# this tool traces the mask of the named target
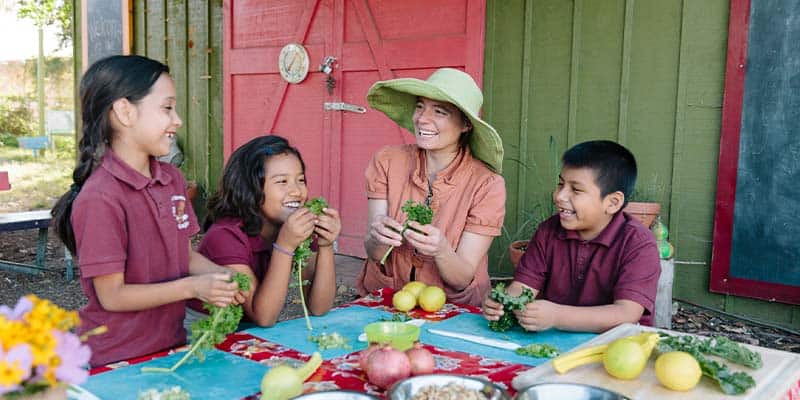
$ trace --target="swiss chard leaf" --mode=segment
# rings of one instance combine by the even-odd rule
[[[750,375],[744,372],[733,372],[724,364],[707,358],[704,353],[713,354],[724,353],[726,358],[734,353],[724,350],[734,347],[729,343],[725,343],[720,347],[718,337],[710,339],[703,339],[688,335],[674,336],[662,334],[657,347],[659,353],[674,351],[682,351],[691,354],[698,362],[704,375],[715,381],[723,392],[727,394],[741,394],[755,386],[755,381]],[[760,354],[757,358],[760,364]],[[755,359],[752,355],[747,357]],[[738,342],[737,346],[742,347]],[[712,346],[715,350],[711,351]],[[744,349],[748,352],[751,350]]]

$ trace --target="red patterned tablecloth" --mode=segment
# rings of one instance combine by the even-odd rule
[[[512,396],[515,390],[511,387],[511,381],[518,372],[531,368],[524,365],[489,359],[457,351],[451,351],[428,345],[423,346],[433,353],[436,360],[436,373],[450,373],[484,377],[498,384],[508,390]],[[305,382],[304,389],[309,392],[343,389],[359,391],[383,397],[385,391],[367,382],[364,372],[360,369],[358,351],[344,356],[324,361],[319,369]],[[311,355],[298,352],[290,348],[279,345],[245,333],[235,333],[228,336],[224,342],[216,347],[220,350],[256,361],[269,366],[285,363],[300,363],[309,359]],[[439,311],[432,314],[416,308],[407,314],[411,317],[432,320],[443,320],[465,312],[481,313],[478,307],[447,304]],[[357,305],[395,312],[391,305],[392,290],[386,288],[342,306],[342,308]],[[92,375],[122,367],[147,361],[157,357],[162,357],[178,351],[186,351],[183,347],[96,368],[91,371]],[[258,400],[260,394],[256,393],[245,398]]]
[[[490,359],[457,351],[452,351],[428,345],[423,346],[433,353],[436,360],[436,373],[449,373],[483,377],[505,388],[512,396],[515,392],[510,382],[519,372],[529,369],[529,366]],[[343,356],[324,361],[319,369],[306,382],[304,386],[305,393],[340,389],[353,390],[383,397],[386,392],[367,382],[365,375],[359,366],[359,354],[355,352]],[[277,365],[282,363],[299,364],[309,359],[311,356],[245,333],[235,333],[228,336],[224,342],[217,346],[219,350],[250,359],[269,366]],[[410,317],[432,320],[442,320],[464,313],[481,313],[478,307],[447,304],[437,313],[430,313],[417,309],[408,312]],[[391,305],[392,290],[386,288],[340,307],[347,307],[358,305],[395,312]],[[187,346],[96,368],[91,371],[92,375],[172,354],[177,351],[185,351]],[[787,390],[782,400],[800,400],[800,380]],[[259,392],[245,398],[247,400],[259,400]]]

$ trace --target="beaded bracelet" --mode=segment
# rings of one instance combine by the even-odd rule
[[[272,247],[276,250],[291,257],[294,257],[295,253],[278,245],[277,243],[273,242]]]

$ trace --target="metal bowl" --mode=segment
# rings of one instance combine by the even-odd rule
[[[386,398],[390,400],[410,400],[422,389],[429,386],[438,386],[442,387],[452,383],[458,384],[468,389],[476,390],[485,394],[487,399],[494,400],[509,400],[511,399],[507,392],[499,386],[491,382],[478,378],[461,375],[439,374],[430,374],[411,377],[403,380],[395,384],[387,393]]]
[[[293,400],[379,400],[379,398],[365,393],[347,390],[334,390],[332,391],[323,391],[310,393],[294,397]]]
[[[530,386],[518,392],[513,399],[518,400],[630,400],[629,398],[615,392],[602,388],[583,384],[571,383],[543,383]]]

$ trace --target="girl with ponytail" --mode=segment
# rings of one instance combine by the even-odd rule
[[[196,298],[220,306],[242,301],[244,296],[230,280],[230,271],[213,263],[192,249],[189,238],[200,230],[191,204],[187,199],[185,179],[177,168],[155,159],[168,153],[175,135],[182,122],[175,109],[176,89],[165,64],[140,56],[112,56],[95,62],[85,73],[80,84],[82,135],[79,144],[79,161],[73,173],[73,184],[52,209],[55,232],[79,261],[82,288],[89,301],[79,312],[82,322],[80,334],[103,324],[109,329],[106,334],[89,337],[88,341],[93,353],[90,363],[93,367],[151,353],[179,345],[186,341],[186,332],[182,325],[186,300]]]

